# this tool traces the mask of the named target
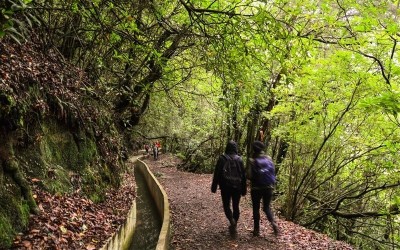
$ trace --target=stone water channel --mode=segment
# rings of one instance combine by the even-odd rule
[[[145,250],[149,249],[164,250],[168,250],[171,238],[170,213],[168,198],[166,193],[156,178],[145,163],[140,160],[140,156],[135,156],[128,159],[132,164],[137,186],[136,194],[136,198],[132,205],[127,217],[125,221],[118,230],[103,246],[100,250]]]
[[[134,170],[137,189],[136,200],[136,227],[131,244],[130,245],[129,250],[151,250],[156,249],[157,244],[159,235],[161,230],[162,223],[162,219],[158,211],[157,206],[152,196],[143,174],[139,169],[135,167]]]
[[[131,244],[130,245],[129,250],[152,250],[156,249],[162,224],[162,219],[160,215],[156,205],[150,192],[149,188],[141,171],[135,167],[134,170],[137,188],[136,205],[137,212],[136,216],[136,227]]]

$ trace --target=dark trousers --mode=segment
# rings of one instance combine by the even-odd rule
[[[158,148],[154,148],[153,150],[153,154],[154,160],[157,160],[158,158]]]
[[[240,190],[234,190],[227,188],[223,188],[225,189],[221,189],[221,193],[223,206],[224,211],[227,218],[231,223],[232,219],[232,218],[237,222],[239,218],[240,214],[239,206],[241,195],[241,194]],[[232,210],[231,207],[231,200],[232,202]]]
[[[260,208],[261,198],[263,201],[263,211],[264,211],[266,215],[268,220],[273,224],[274,220],[272,212],[270,206],[271,201],[273,192],[273,188],[263,188],[265,189],[261,189],[251,190],[251,197],[252,201],[253,211],[254,229],[257,230],[259,229],[260,221]]]

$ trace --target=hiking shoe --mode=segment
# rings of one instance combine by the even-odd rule
[[[233,219],[231,219],[230,222],[229,231],[231,235],[235,235],[237,232],[237,222]]]
[[[231,235],[236,235],[237,233],[236,227],[234,226],[229,226],[229,231]]]
[[[272,223],[273,231],[275,236],[278,236],[279,235],[279,231],[278,227],[276,223]]]
[[[253,232],[253,236],[256,237],[260,236],[260,232],[259,229],[254,229]]]

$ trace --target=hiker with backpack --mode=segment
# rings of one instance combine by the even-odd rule
[[[269,222],[271,223],[275,236],[277,236],[279,232],[278,227],[275,221],[270,205],[273,193],[273,189],[275,185],[276,181],[275,172],[275,167],[272,161],[269,157],[264,154],[265,145],[260,141],[256,141],[252,144],[253,156],[251,160],[250,158],[250,163],[246,169],[247,178],[251,181],[251,197],[253,209],[253,219],[254,225],[253,236],[260,236],[260,204],[262,198],[263,204],[263,210],[265,213]]]
[[[241,196],[246,195],[246,179],[244,165],[241,157],[238,155],[237,144],[232,140],[227,143],[225,150],[225,153],[219,156],[214,172],[211,188],[212,193],[216,193],[218,185],[220,188],[224,212],[230,224],[229,229],[231,235],[236,234],[237,223],[240,215],[239,205]],[[232,204],[232,210],[231,207],[231,202]]]

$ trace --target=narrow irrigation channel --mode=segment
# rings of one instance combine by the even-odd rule
[[[137,193],[136,202],[137,210],[136,227],[135,232],[133,236],[132,242],[129,248],[131,250],[152,250],[156,249],[157,244],[162,224],[162,220],[152,196],[144,178],[142,172],[135,167],[134,172],[136,181],[137,189]]]

